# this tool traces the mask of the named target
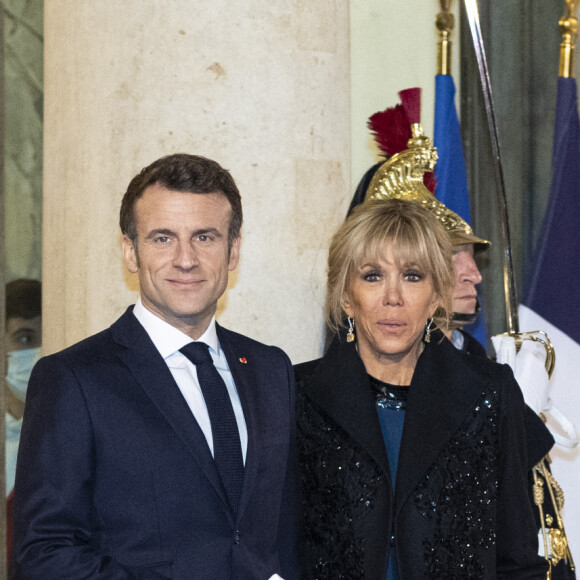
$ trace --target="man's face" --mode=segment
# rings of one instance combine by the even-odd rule
[[[137,236],[135,246],[126,235],[123,240],[123,250],[125,263],[129,272],[138,273],[142,304],[152,312],[170,324],[196,339],[205,331],[216,309],[217,301],[227,288],[228,272],[236,268],[239,258],[240,237],[236,239],[228,252],[228,231],[231,215],[231,207],[226,197],[221,193],[197,194],[169,190],[159,185],[154,185],[147,188],[135,206]]]
[[[40,315],[33,318],[12,317],[7,320],[6,325],[6,351],[11,352],[40,347],[42,338],[42,320]]]
[[[454,267],[455,277],[455,284],[453,292],[452,305],[453,311],[457,313],[470,314],[474,314],[476,310],[477,298],[477,292],[475,286],[483,280],[473,257],[473,244],[464,244],[453,247],[452,259]]]

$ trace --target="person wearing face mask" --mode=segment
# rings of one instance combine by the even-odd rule
[[[28,382],[33,367],[41,355],[41,282],[30,279],[17,279],[6,284],[6,331],[7,373],[5,378],[6,414],[6,496],[10,494],[14,485],[16,462]]]
[[[18,450],[28,382],[34,365],[41,355],[41,282],[33,279],[17,279],[6,284],[6,313],[5,348],[7,355],[7,371],[4,381],[6,408],[6,441],[5,445],[6,491],[7,501],[6,514],[7,569],[11,578],[12,548],[13,532],[12,501]]]

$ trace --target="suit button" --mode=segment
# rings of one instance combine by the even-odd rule
[[[234,536],[234,544],[237,545],[240,543],[240,534],[238,530],[236,530]]]

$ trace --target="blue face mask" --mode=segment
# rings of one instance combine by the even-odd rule
[[[6,380],[12,392],[19,401],[25,402],[28,383],[32,370],[35,364],[41,356],[41,347],[14,351],[8,352],[8,368]]]

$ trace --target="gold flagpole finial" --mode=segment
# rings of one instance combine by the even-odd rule
[[[575,42],[578,31],[578,20],[575,14],[580,0],[566,0],[566,10],[564,16],[559,20],[559,24],[562,34],[562,42],[560,46],[559,77],[570,78],[574,77],[574,62]]]
[[[450,7],[452,0],[439,0],[441,10],[436,17],[436,27],[439,32],[439,38],[437,48],[437,75],[451,75],[451,42],[450,37],[454,27],[454,16],[450,11]]]

